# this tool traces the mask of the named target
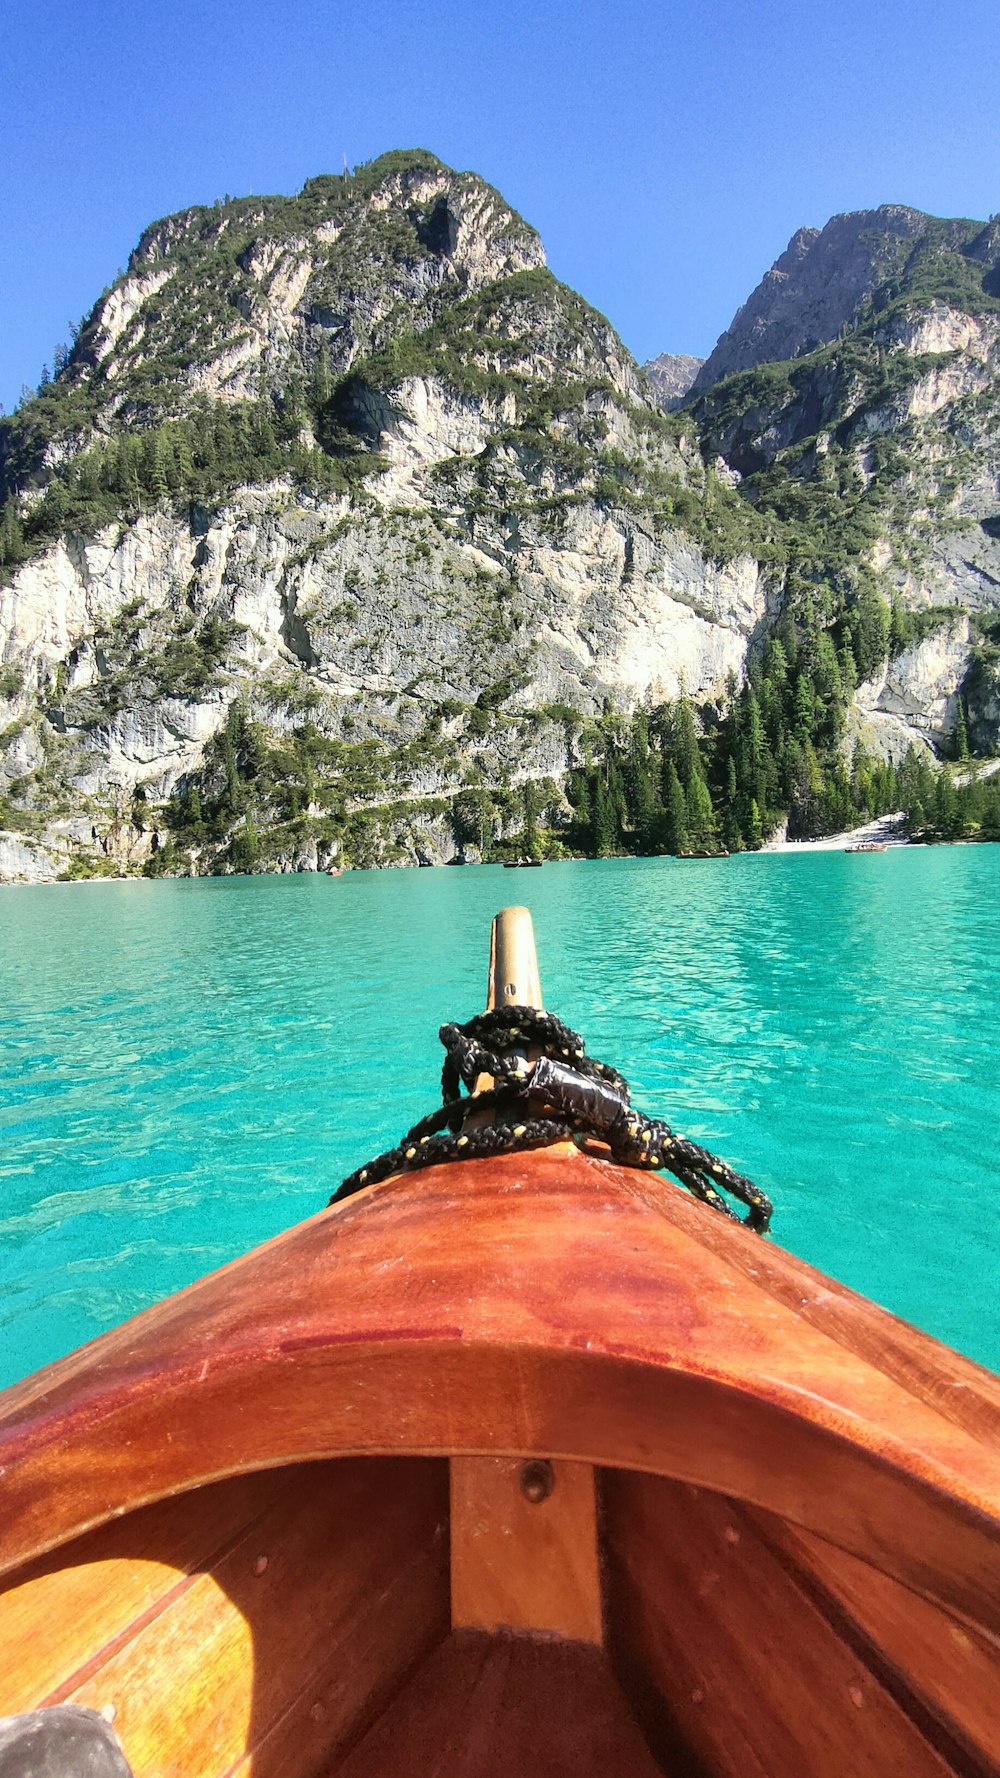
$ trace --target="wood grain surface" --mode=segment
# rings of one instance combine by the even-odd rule
[[[528,1630],[559,1634],[571,1640],[601,1644],[602,1620],[594,1471],[591,1465],[559,1461],[550,1467],[554,1486],[545,1500],[528,1500],[521,1488],[522,1459],[453,1456],[450,1466],[452,1626],[458,1628]]]
[[[692,1759],[716,1778],[842,1778],[847,1774],[920,1778],[995,1773],[996,1745],[959,1744],[934,1720],[916,1686],[897,1686],[887,1664],[849,1634],[842,1614],[831,1614],[794,1566],[782,1561],[742,1507],[718,1495],[665,1479],[620,1472],[602,1477],[608,1551],[609,1623],[612,1657],[625,1691],[633,1697],[652,1744],[666,1765]]]
[[[913,1712],[935,1718],[952,1742],[973,1751],[1000,1773],[1000,1640],[909,1591],[894,1580],[812,1534],[794,1528],[759,1510],[743,1509],[775,1551],[787,1558],[796,1579]]]
[[[109,1713],[136,1778],[222,1778],[222,1774],[253,1772],[253,1778],[310,1778],[322,1762],[368,1726],[410,1670],[449,1630],[446,1464],[439,1461],[358,1459],[314,1464],[222,1483],[134,1513],[60,1550],[60,1558],[10,1576],[0,1599],[0,1715],[66,1701]]]
[[[759,1506],[849,1552],[994,1633],[1000,1632],[1000,1381],[660,1181],[580,1154],[544,1152],[426,1170],[357,1194],[0,1397],[0,1461],[5,1467],[0,1562],[9,1567],[131,1506],[228,1474],[309,1458],[361,1453],[530,1454],[641,1469],[695,1483]]]
[[[511,1636],[497,1637],[466,1631],[456,1633],[427,1659],[390,1709],[346,1759],[329,1767],[329,1778],[489,1778],[663,1778],[600,1651],[585,1644]]]

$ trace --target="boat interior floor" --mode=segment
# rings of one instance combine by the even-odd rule
[[[0,1717],[70,1704],[111,1722],[134,1778],[497,1778],[656,1778],[1000,1778],[1000,1636],[979,1618],[978,1569],[971,1565],[967,1599],[950,1608],[798,1525],[725,1493],[640,1471],[474,1454],[326,1459],[233,1476],[135,1508],[22,1563],[0,1581]]]
[[[345,1759],[328,1768],[327,1778],[449,1778],[516,1778],[531,1771],[552,1778],[581,1778],[587,1774],[629,1774],[631,1778],[660,1778],[661,1767],[655,1762],[602,1650],[592,1645],[553,1638],[463,1630],[452,1632],[421,1664],[387,1710]]]

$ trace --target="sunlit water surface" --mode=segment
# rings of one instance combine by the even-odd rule
[[[1000,846],[847,855],[835,853],[565,864],[517,874],[492,868],[60,886],[0,890],[0,1383],[16,1379],[322,1206],[341,1177],[399,1136],[437,1097],[439,1023],[477,1011],[484,999],[489,919],[505,901],[528,899],[534,912],[546,1001],[631,1078],[637,1103],[727,1156],[774,1196],[776,1240],[980,1360],[1000,1370],[996,1022],[995,960],[1000,932]]]

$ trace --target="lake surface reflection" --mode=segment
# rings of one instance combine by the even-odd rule
[[[440,1022],[477,1011],[484,999],[490,917],[507,900],[531,902],[547,1003],[630,1078],[636,1103],[726,1156],[775,1198],[774,1239],[981,1361],[1000,1369],[1000,1247],[991,1225],[1000,1177],[994,1134],[1000,1124],[995,963],[1000,935],[1000,847],[960,847],[872,854],[759,855],[715,861],[631,860],[565,864],[516,875],[499,867],[6,889],[0,903],[0,1382],[11,1381],[322,1206],[341,1177],[396,1137],[436,1100]]]

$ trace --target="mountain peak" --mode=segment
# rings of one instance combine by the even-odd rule
[[[915,255],[924,247],[962,253],[982,234],[983,224],[963,219],[938,219],[903,204],[885,204],[875,209],[838,213],[821,229],[801,227],[735,317],[700,370],[693,389],[698,394],[723,378],[765,362],[792,359],[836,338],[841,329],[856,319],[864,304],[891,285],[900,285]]]
[[[659,406],[669,413],[680,407],[692,386],[704,360],[690,355],[664,353],[645,364],[644,368],[650,388]]]

